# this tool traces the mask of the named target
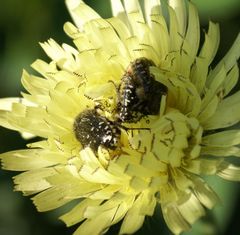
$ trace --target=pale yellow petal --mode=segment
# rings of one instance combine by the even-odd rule
[[[233,156],[240,157],[240,148],[236,147],[223,147],[207,146],[203,146],[201,150],[201,154],[206,155],[210,155],[222,157],[228,157]]]
[[[159,172],[150,170],[150,169],[145,168],[138,164],[134,165],[132,164],[128,164],[126,167],[125,173],[131,176],[136,176],[140,177],[144,175],[146,177],[150,177],[159,175]]]
[[[188,5],[188,9],[189,7],[188,14],[188,20],[186,36],[183,44],[183,48],[192,59],[194,59],[197,54],[199,48],[200,38],[200,32],[199,19],[197,9],[194,4],[192,4],[189,0]]]
[[[167,204],[161,206],[164,219],[171,231],[175,234],[179,234],[183,231],[185,231],[190,229],[190,226],[188,222],[184,219],[176,205],[172,204]]]
[[[81,0],[65,0],[67,7],[72,18],[77,27],[81,30],[82,30],[82,27],[85,23],[94,19],[100,18],[100,17],[93,9],[88,6]]]
[[[156,43],[158,44],[157,49],[158,52],[159,50],[159,56],[160,54],[161,61],[166,59],[166,57],[168,54],[170,50],[170,34],[169,36],[167,25],[163,16],[159,13],[154,14],[154,13],[150,15],[150,20],[149,25],[153,32],[156,39]],[[161,35],[161,38],[159,38],[159,35]]]
[[[173,8],[176,14],[179,27],[179,28],[178,32],[183,36],[185,35],[186,25],[186,18],[187,20],[186,13],[186,9],[185,2],[181,0],[169,0],[168,2],[169,6]]]
[[[71,226],[75,224],[80,222],[85,219],[84,217],[84,213],[88,207],[95,206],[99,205],[102,201],[103,200],[97,200],[85,199],[82,201],[76,206],[68,212],[60,217],[59,219],[65,222],[67,226]]]
[[[227,76],[224,82],[223,86],[223,90],[224,96],[228,95],[231,90],[235,87],[238,81],[239,75],[239,69],[237,63],[236,63],[227,75]]]
[[[64,31],[69,37],[74,39],[79,38],[82,34],[78,28],[73,24],[70,22],[66,22],[63,27]]]
[[[180,51],[183,40],[184,35],[182,35],[180,31],[180,27],[176,13],[171,7],[168,7],[169,15],[170,19],[170,26],[169,30],[170,36],[170,52],[178,52]]]
[[[211,78],[211,80],[207,80],[205,86],[206,86],[205,91],[205,97],[204,97],[202,102],[204,103],[202,105],[203,107],[207,105],[215,95],[219,95],[220,96],[219,92],[220,92],[223,86],[223,84],[225,80],[227,75],[225,67],[223,66],[216,75],[216,76]]]
[[[227,162],[223,162],[219,167],[219,172],[218,170],[217,175],[224,179],[234,181],[240,181],[240,167]]]
[[[124,0],[124,4],[131,29],[133,33],[133,35],[137,35],[140,39],[144,33],[144,30],[142,30],[142,26],[146,23],[145,22],[141,8],[139,3],[138,0]]]
[[[103,187],[102,186],[101,190],[98,190],[94,192],[89,193],[89,198],[96,200],[100,199],[103,200],[109,199],[114,196],[114,194],[120,191],[121,191],[122,187],[121,185],[107,185]]]
[[[86,180],[93,183],[117,184],[122,182],[122,180],[124,180],[117,176],[110,173],[105,169],[104,168],[98,160],[97,158],[90,148],[84,148],[80,153],[80,155],[84,162],[84,164],[79,171],[79,174]]]
[[[209,209],[212,209],[214,205],[215,205],[220,202],[220,200],[216,193],[212,190],[210,186],[205,183],[201,178],[197,177],[192,177],[192,181],[194,182],[194,186],[193,191],[194,189],[195,194],[199,200],[203,205]]]
[[[132,13],[136,12],[140,15],[137,16],[141,18],[137,18],[143,20],[143,16],[140,5],[138,0],[124,0],[123,3],[124,1],[124,5],[127,13]]]
[[[226,55],[224,56],[223,61],[228,72],[228,70],[230,70],[239,58],[240,56],[240,34],[238,34],[237,39],[236,37],[235,41],[230,49]]]
[[[19,103],[23,104],[27,106],[33,106],[37,105],[23,98],[19,97],[13,98],[15,97],[10,97],[12,98],[1,98],[0,101],[0,110],[11,111],[12,109],[12,104],[15,103]]]
[[[162,11],[161,6],[161,2],[158,0],[145,0],[144,2],[144,6],[145,16],[149,25],[151,25],[151,16],[154,15],[161,15]]]
[[[50,85],[51,83],[46,80],[39,77],[30,75],[24,70],[22,76],[21,81],[26,90],[31,94],[34,95],[42,94],[47,95],[49,91]]]
[[[193,185],[190,179],[189,180],[182,171],[177,169],[172,169],[170,176],[171,177],[173,177],[176,185],[176,189],[177,188],[180,190],[184,191],[186,190]]]
[[[215,113],[210,117],[206,123],[204,123],[204,129],[206,130],[210,130],[220,128],[228,127],[237,123],[240,119],[240,101],[239,103],[240,97],[240,92],[236,92],[235,94],[224,99],[218,106]]]
[[[220,38],[219,25],[211,22],[209,24],[209,28],[207,33],[205,33],[205,40],[202,48],[201,49],[199,56],[205,59],[207,64],[210,65],[210,64],[215,56],[219,45]]]
[[[128,20],[127,15],[122,4],[120,0],[113,0],[109,1],[111,2],[112,15],[114,16],[113,19],[120,19],[125,25],[125,26],[129,27],[129,23]]]
[[[219,68],[220,70],[222,65],[223,67],[223,64],[228,72],[236,63],[239,58],[240,54],[240,35],[239,33],[233,44],[227,53],[224,57],[218,64],[214,69],[210,75],[209,78],[210,80],[212,75],[213,77],[217,72],[218,74]]]
[[[192,224],[198,219],[204,215],[205,215],[205,211],[203,207],[196,196],[194,194],[190,193],[188,194],[186,194],[186,196],[181,198],[178,203],[178,208],[181,214],[186,221],[190,224]]]
[[[118,35],[123,42],[128,38],[131,37],[131,33],[129,29],[120,19],[116,18],[110,18],[106,20],[113,26],[113,27],[116,31]]]
[[[187,164],[182,167],[189,171],[195,174],[200,175],[198,174],[212,175],[216,174],[217,171],[222,161],[222,159],[221,158],[217,159],[207,159],[201,158],[203,159],[196,159],[188,161],[185,163]]]
[[[215,94],[210,101],[208,102],[210,103],[206,103],[205,107],[203,106],[200,108],[202,109],[199,114],[198,117],[199,121],[203,126],[207,125],[208,121],[215,113],[218,107],[219,101],[219,99]],[[204,105],[204,103],[201,104]]]
[[[227,131],[223,131],[213,134],[207,135],[203,137],[202,142],[204,145],[218,147],[227,147],[235,145],[240,144],[240,131],[238,130],[225,130]]]
[[[173,185],[168,182],[168,183],[163,186],[165,187],[160,187],[159,192],[159,200],[158,200],[161,205],[165,205],[167,206],[169,204],[173,204],[179,199],[179,195],[176,193],[178,193],[176,189]]]
[[[45,167],[52,166],[61,163],[65,163],[66,159],[66,155],[60,153],[56,153],[45,150],[37,149],[27,149],[25,150],[20,150],[8,152],[0,154],[0,158],[2,162],[2,166],[4,170],[5,169],[16,171],[23,171],[28,170],[39,169]]]
[[[142,178],[138,177],[134,177],[136,176],[132,177],[129,183],[130,187],[131,187],[135,190],[134,191],[139,193],[144,190],[148,188],[150,181],[150,179],[146,179],[146,180]]]
[[[53,168],[40,168],[42,169],[32,170],[28,171],[20,174],[14,177],[15,189],[16,191],[31,192],[37,192],[42,191],[50,187],[50,185],[46,178],[57,173],[55,171]]]
[[[108,58],[110,58],[116,56],[120,56],[122,55],[126,60],[128,56],[128,53],[123,43],[120,39],[116,32],[108,22],[98,19],[96,20],[92,21],[85,24],[84,29],[84,30],[88,32],[88,38],[93,46],[93,48],[100,48],[102,49],[102,53],[108,54]],[[122,29],[123,25],[120,25],[121,29]],[[104,63],[103,66],[101,67],[104,67]]]
[[[64,50],[61,46],[56,43],[53,39],[49,39],[48,41],[44,43],[40,43],[41,46],[49,57],[54,61],[56,62],[58,66],[67,70],[73,71],[77,70],[78,66],[78,65],[74,58],[73,54],[69,51]]]
[[[77,180],[73,181],[73,179],[71,180],[74,182],[69,182],[66,184],[58,185],[44,191],[38,194],[32,198],[32,199],[38,210],[42,212],[54,209],[66,204],[74,199],[80,198],[83,197],[89,193],[100,189],[101,188],[99,185],[86,183],[77,182]]]
[[[148,208],[146,211],[145,209],[147,205],[150,206],[149,204],[149,200],[148,196],[149,196],[147,192],[143,192],[138,196],[133,205],[129,210],[125,216],[123,221],[121,227],[119,234],[132,234],[138,230],[142,225],[144,221],[145,216],[148,211]],[[149,211],[153,211],[152,209]]]
[[[200,57],[196,57],[195,62],[192,67],[191,71],[190,78],[192,82],[195,86],[197,90],[200,95],[202,94],[205,87],[205,83],[207,79],[208,71],[208,64],[207,64],[205,59]]]
[[[49,64],[42,60],[38,59],[36,61],[31,64],[31,67],[38,72],[38,73],[47,78],[52,76],[53,73],[54,75],[57,71],[56,63],[54,62],[49,63]]]
[[[106,232],[112,224],[114,224],[120,221],[126,213],[126,212],[132,204],[131,201],[132,201],[132,197],[125,198],[125,201],[123,196],[121,196],[122,200],[121,201],[113,199],[111,199],[100,206],[98,207],[87,207],[85,212],[84,213],[84,217],[85,215],[88,219],[75,231],[74,235],[78,235],[87,234],[91,235],[94,234],[102,234]]]

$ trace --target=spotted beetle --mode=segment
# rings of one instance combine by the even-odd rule
[[[122,78],[118,91],[117,115],[120,122],[136,122],[142,117],[146,115],[156,115],[159,113],[161,97],[166,94],[167,90],[166,86],[155,80],[154,76],[150,72],[150,66],[155,66],[154,62],[144,57],[142,57],[133,61],[128,67],[125,73]]]
[[[74,122],[73,129],[76,137],[78,141],[82,144],[84,148],[89,147],[96,153],[100,145],[108,149],[114,150],[118,147],[120,134],[120,130],[119,127],[105,117],[99,114],[96,109],[87,109],[79,114],[76,118]]]

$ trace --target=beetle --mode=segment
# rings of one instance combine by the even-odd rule
[[[76,139],[82,144],[83,148],[89,147],[93,150],[96,155],[98,151],[98,147],[103,147],[108,150],[113,150],[113,154],[120,154],[120,141],[121,129],[126,131],[133,130],[146,130],[150,131],[150,128],[140,127],[141,128],[127,127],[123,126],[120,122],[110,120],[106,117],[98,113],[96,106],[95,108],[91,109],[87,109],[81,112],[75,119],[73,125],[73,129]]]
[[[153,61],[148,59],[144,57],[141,57],[131,62],[126,71],[121,79],[121,82],[118,88],[117,114],[118,118],[121,122],[135,122],[139,120],[146,115],[155,115],[159,114],[160,106],[161,99],[162,95],[166,95],[167,91],[167,87],[161,83],[155,80],[154,75],[150,73],[150,66],[156,66]]]
[[[74,122],[73,127],[74,132],[77,139],[83,146],[83,148],[88,147],[88,146],[96,153],[100,145],[108,149],[114,150],[118,147],[120,134],[121,133],[120,129],[114,122],[99,114],[96,109],[87,109],[82,112],[76,117]]]

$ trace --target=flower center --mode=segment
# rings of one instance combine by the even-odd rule
[[[147,132],[140,131],[138,135],[134,135],[130,140],[131,147],[139,151],[148,152],[153,153],[156,158],[160,161],[169,165],[173,167],[179,167],[186,164],[191,159],[197,158],[200,153],[200,146],[202,135],[202,129],[197,119],[188,117],[176,110],[172,110],[162,117],[162,118],[154,120],[150,120],[149,124],[151,131]]]

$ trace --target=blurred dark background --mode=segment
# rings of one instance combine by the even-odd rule
[[[55,0],[44,1],[40,0],[29,1],[27,0],[2,0],[0,9],[0,98],[5,97],[19,96],[20,92],[22,88],[20,80],[23,67],[32,73],[30,65],[35,59],[39,58],[49,61],[37,42],[43,42],[50,38],[54,38],[60,44],[64,42],[72,44],[70,39],[63,32],[63,23],[71,20],[63,1]],[[0,170],[0,235],[38,235],[46,234],[71,235],[76,227],[70,228],[66,228],[64,224],[56,218],[63,213],[63,209],[59,209],[51,212],[43,213],[38,213],[28,197],[24,197],[18,192],[13,192],[12,176],[16,175],[16,172],[9,172]],[[204,235],[239,234],[240,226],[238,221],[240,217],[239,183],[229,182],[220,179],[212,178],[207,179],[218,193],[223,203],[217,206],[212,212],[208,213],[206,218],[201,220],[195,224],[193,230],[184,235]],[[207,22],[210,20],[220,23],[221,35],[221,41],[220,48],[216,57],[215,62],[217,62],[226,52],[233,42],[240,30],[240,0],[191,0],[198,5],[202,28],[207,30]],[[24,148],[26,143],[19,134],[0,127],[0,153],[11,150]],[[166,226],[162,221],[160,212],[157,209],[155,214],[152,218],[147,218],[142,229],[135,234],[140,235],[144,234],[155,235],[159,234],[166,235],[170,234]],[[96,10],[104,17],[110,17],[110,7],[107,0],[84,1]],[[116,235],[120,225],[116,225],[107,233]]]

